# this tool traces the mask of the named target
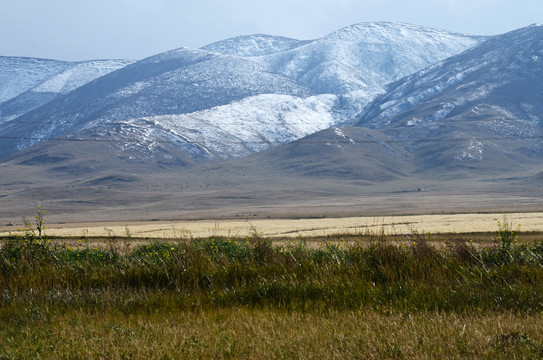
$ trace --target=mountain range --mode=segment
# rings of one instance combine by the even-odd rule
[[[0,201],[10,205],[0,217],[12,214],[28,201],[48,201],[63,209],[84,207],[86,214],[109,206],[136,209],[137,205],[155,203],[166,212],[178,201],[196,201],[189,212],[224,208],[228,202],[237,210],[273,203],[283,209],[315,199],[341,198],[352,206],[353,194],[413,194],[429,191],[488,189],[502,193],[509,191],[525,199],[543,180],[543,114],[542,95],[543,27],[534,25],[501,35],[487,37],[458,34],[401,23],[363,23],[352,25],[315,40],[299,40],[260,34],[231,38],[196,49],[181,48],[140,60],[102,60],[77,63],[38,59],[0,57],[0,172]],[[540,195],[529,195],[529,203],[539,204]],[[136,211],[142,218],[152,208]]]
[[[260,35],[240,37],[208,45],[199,50],[182,48],[164,53],[130,64],[75,89],[29,111],[26,92],[0,105],[1,116],[10,116],[3,123],[1,131],[12,139],[0,147],[1,157],[56,136],[77,135],[84,131],[87,136],[102,135],[107,127],[111,131],[137,132],[142,128],[130,125],[166,116],[173,129],[153,131],[156,136],[145,141],[177,141],[196,157],[214,155],[208,143],[196,136],[201,132],[216,133],[224,121],[250,127],[261,118],[258,109],[267,108],[268,119],[275,118],[269,129],[245,132],[246,136],[225,132],[223,137],[215,136],[214,144],[234,141],[247,144],[246,151],[220,149],[220,158],[246,156],[252,149],[263,150],[274,144],[285,143],[331,126],[349,124],[371,99],[383,91],[386,84],[461,51],[479,42],[482,38],[449,33],[405,24],[378,23],[354,25],[313,41],[303,41]],[[318,114],[310,109],[311,115],[327,119],[323,125],[321,121],[308,122],[309,129],[301,132],[288,131],[289,124],[282,121],[298,103],[309,109],[319,108]],[[184,126],[187,118],[193,119],[193,126],[179,131],[179,125]],[[47,84],[56,82],[48,79],[35,88],[52,88]],[[286,133],[273,130],[274,126],[286,129]],[[233,107],[237,109],[235,119],[231,119]],[[175,115],[190,114],[174,121]],[[32,95],[43,92],[33,89]],[[13,120],[13,113],[22,115]],[[261,139],[254,145],[254,138]]]
[[[543,102],[543,27],[536,25],[491,38],[475,47],[389,85],[386,94],[379,96],[359,119],[358,125],[381,130],[402,143],[413,153],[419,168],[429,168],[433,171],[461,177],[476,170],[498,174],[539,168],[543,162]]]

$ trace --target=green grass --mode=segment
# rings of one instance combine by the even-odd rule
[[[463,312],[477,310],[540,311],[543,307],[543,243],[502,246],[478,249],[468,243],[455,241],[447,248],[437,249],[418,235],[409,246],[377,242],[369,244],[352,242],[347,245],[327,244],[311,248],[301,241],[289,245],[273,246],[267,239],[207,239],[184,242],[154,242],[123,251],[114,245],[103,248],[61,246],[33,236],[20,236],[4,239],[0,254],[0,304],[7,307],[15,301],[47,304],[54,307],[67,301],[101,307],[124,308],[124,297],[130,298],[134,308],[145,309],[150,301],[178,308],[242,306],[293,310],[320,309],[349,310],[362,309],[406,311],[432,311]]]
[[[483,247],[457,236],[454,241],[440,241],[441,246],[434,246],[429,236],[414,234],[398,239],[381,236],[368,240],[331,238],[313,244],[310,239],[272,244],[271,240],[256,237],[240,239],[211,238],[186,241],[156,241],[131,247],[129,239],[105,239],[91,243],[84,240],[71,247],[32,231],[2,239],[0,254],[0,359],[40,357],[89,358],[165,358],[194,357],[297,358],[296,349],[305,348],[309,358],[317,358],[328,352],[336,357],[419,358],[445,357],[458,358],[540,358],[543,354],[541,315],[543,308],[543,243],[540,239],[520,244],[511,228],[500,227],[497,235],[505,241]],[[283,327],[290,337],[285,347],[276,333],[263,343],[242,332],[243,323],[233,319],[233,313],[249,322],[255,321],[255,332],[263,332],[266,324]],[[371,329],[386,325],[387,320],[397,323],[398,336],[384,333],[371,339]],[[471,329],[479,322],[485,323],[471,339],[457,328],[458,321]],[[441,324],[450,338],[437,339],[429,323]],[[346,317],[351,319],[352,327],[335,333],[337,342],[331,342],[329,332],[336,328],[343,329]],[[492,328],[492,319],[500,318],[510,313],[502,328]],[[167,334],[173,338],[163,346],[172,352],[154,350]],[[299,316],[315,323],[296,326],[291,316]],[[194,322],[192,330],[175,323],[175,318]],[[439,352],[432,343],[439,340],[447,352]],[[303,341],[321,341],[323,345],[311,348]],[[214,329],[217,339],[205,334],[207,325]],[[198,315],[213,324],[197,324]],[[107,340],[107,347],[101,348],[97,339]],[[227,320],[222,329],[216,316]],[[368,317],[377,319],[375,325],[367,322]],[[176,328],[185,335],[172,336]],[[80,332],[81,341],[69,331]],[[409,331],[418,331],[419,337],[409,335]],[[139,342],[141,348],[129,348]],[[525,327],[514,326],[525,322]]]
[[[123,314],[106,311],[86,312],[71,308],[66,311],[51,313],[31,309],[21,318],[0,330],[0,358],[7,359],[271,359],[541,359],[543,355],[543,315],[539,314],[490,313],[465,315],[428,312],[412,314],[384,314],[364,311],[296,312],[242,308],[212,309],[201,311],[167,311],[160,309],[148,314]]]

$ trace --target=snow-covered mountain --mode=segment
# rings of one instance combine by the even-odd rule
[[[408,24],[384,22],[380,23],[360,23],[339,30],[316,40],[304,41],[259,35],[232,38],[205,47],[205,49],[225,54],[231,54],[250,57],[276,72],[301,82],[320,94],[330,94],[343,95],[344,106],[352,109],[344,115],[351,117],[362,110],[365,104],[384,91],[385,85],[462,51],[481,42],[485,38],[453,33]]]
[[[255,34],[253,35],[239,36],[213,43],[203,47],[202,50],[219,53],[225,55],[245,57],[252,57],[269,55],[299,47],[312,41],[303,41],[284,37],[267,35],[265,34]]]
[[[30,58],[0,56],[0,103],[4,102],[17,96],[55,75],[70,68],[71,64],[70,62],[51,60]]]
[[[368,209],[411,212],[413,202],[423,211],[443,211],[443,202],[453,202],[446,208],[464,212],[466,204],[480,210],[541,208],[543,173],[543,27],[533,26],[490,38],[472,37],[403,24],[379,23],[354,25],[315,40],[303,41],[265,35],[242,36],[218,42],[197,50],[181,48],[132,63],[72,63],[0,58],[0,112],[0,189],[0,209],[19,214],[22,207],[44,200],[69,216],[80,210],[107,221],[130,209],[139,219],[151,216],[177,217],[181,207],[190,218],[201,216],[198,209],[210,209],[214,217],[267,213],[269,205],[280,206],[275,216],[291,216],[293,209],[315,209],[316,216],[360,213]],[[332,203],[338,210],[327,212]]]
[[[388,88],[386,93],[375,100],[359,122],[360,126],[382,129],[395,138],[405,142],[407,146],[418,154],[417,158],[429,168],[437,166],[453,169],[460,167],[481,168],[485,167],[504,170],[533,163],[541,163],[543,148],[541,141],[543,134],[543,27],[534,25],[494,37],[475,47],[392,84]]]
[[[446,32],[407,24],[389,23],[361,23],[344,28],[301,47],[268,56],[259,60],[275,71],[304,83],[319,93],[327,93],[342,94],[360,90],[375,94],[383,92],[385,85],[462,51],[477,44],[482,38]]]
[[[225,159],[242,157],[265,150],[271,147],[290,142],[337,124],[331,112],[337,98],[333,95],[321,95],[304,98],[289,95],[263,94],[245,98],[239,101],[192,113],[136,118],[113,122],[94,122],[73,134],[68,135],[68,139],[82,137],[96,139],[102,137],[116,140],[106,145],[116,149],[118,156],[133,159],[171,157],[169,148],[175,147],[196,159],[215,158]]]
[[[14,120],[4,123],[1,132],[14,139],[7,139],[0,147],[0,155],[5,155],[37,143],[41,140],[105,123],[152,116],[184,114],[219,106],[260,94],[287,95],[305,97],[313,95],[313,91],[305,86],[282,75],[274,73],[262,66],[244,58],[220,55],[200,50],[194,50],[182,48],[161,54],[133,63],[74,90]]]
[[[0,123],[11,120],[47,103],[60,95],[66,94],[75,89],[87,83],[134,62],[129,60],[100,60],[77,62],[59,62],[51,60],[0,57],[0,78],[4,77],[5,83],[0,84],[0,93],[16,95],[0,103]],[[34,85],[28,89],[28,85]]]
[[[99,136],[100,130],[124,140],[128,133],[142,140],[141,149],[152,138],[159,143],[172,141],[196,156],[226,158],[243,156],[323,130],[327,126],[349,125],[367,103],[384,91],[385,84],[479,43],[484,38],[451,33],[405,24],[381,23],[364,23],[345,28],[319,39],[307,41],[264,35],[241,36],[212,44],[198,50],[182,48],[161,54],[130,64],[86,84],[65,81],[75,70],[65,69],[1,106],[0,131],[8,137],[0,146],[0,156],[4,156],[52,137],[61,136]],[[17,117],[26,104],[34,110]]]

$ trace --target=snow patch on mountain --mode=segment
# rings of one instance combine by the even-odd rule
[[[347,141],[351,144],[355,144],[356,142],[351,138],[346,135],[342,129],[338,127],[338,128],[333,129],[334,133],[337,137],[341,138],[341,143],[337,142],[333,144],[331,142],[327,142],[326,145],[329,146],[334,146],[339,149],[343,149],[344,147],[345,142]]]
[[[461,154],[455,156],[455,160],[468,160],[483,161],[483,151],[484,147],[483,143],[476,138],[472,138],[465,145],[465,150],[463,150]]]
[[[246,57],[251,57],[268,55],[287,50],[303,45],[308,42],[289,38],[277,36],[273,36],[264,34],[253,34],[255,35],[240,36],[216,42],[200,48],[204,50],[226,55]]]
[[[400,23],[360,23],[339,30],[324,37],[295,48],[260,57],[256,60],[277,72],[304,83],[320,93],[344,94],[356,90],[364,90],[370,93],[381,93],[385,85],[480,43],[484,38],[459,34]]]
[[[54,93],[65,94],[89,82],[134,62],[129,60],[98,60],[96,61],[91,61],[75,63],[72,67],[51,77],[39,85],[33,88],[32,91],[37,92],[50,92]]]
[[[131,119],[113,123],[101,123],[84,129],[84,133],[100,133],[104,127],[118,127],[119,133],[112,136],[129,141],[117,148],[122,152],[130,149],[132,158],[149,157],[160,149],[156,144],[182,145],[193,150],[189,152],[195,157],[217,157],[225,159],[243,157],[282,144],[290,142],[337,124],[332,112],[337,98],[333,95],[322,95],[305,98],[285,95],[265,94],[246,98],[238,102],[188,114],[177,114]]]
[[[71,63],[62,61],[17,57],[10,57],[0,56],[0,103],[4,102],[17,96],[46,80],[52,76],[68,69],[71,67]]]

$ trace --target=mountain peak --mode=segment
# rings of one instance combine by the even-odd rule
[[[361,22],[345,27],[329,34],[323,38],[326,40],[358,41],[379,43],[380,42],[387,42],[392,40],[396,41],[400,39],[410,40],[415,40],[421,36],[436,37],[466,37],[477,38],[473,36],[425,27],[406,23],[396,22]]]
[[[139,62],[144,63],[155,63],[172,60],[181,59],[190,59],[188,58],[198,59],[214,55],[209,52],[204,50],[185,47],[181,47],[176,49],[157,54],[144,59]]]
[[[280,36],[275,36],[264,34],[253,34],[251,35],[244,35],[231,38],[210,44],[201,48],[203,50],[228,55],[244,57],[250,57],[270,55],[279,52],[291,49],[306,43],[307,42]]]

